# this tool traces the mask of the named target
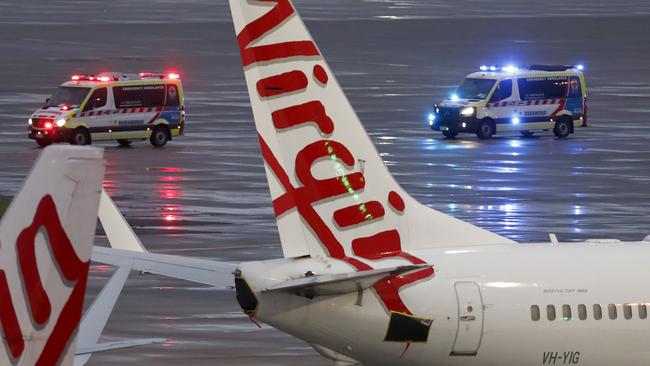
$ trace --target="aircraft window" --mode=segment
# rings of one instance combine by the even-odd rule
[[[617,309],[615,304],[609,304],[608,307],[608,311],[609,317],[612,321],[613,320],[617,319]]]
[[[601,320],[602,318],[602,309],[600,304],[594,304],[593,307],[593,316],[595,320]]]
[[[547,305],[547,319],[550,321],[554,321],[556,318],[556,310],[554,305]]]
[[[563,320],[567,321],[572,319],[571,309],[570,305],[565,304],[565,305],[562,306],[562,314]]]
[[[534,321],[539,321],[541,317],[540,314],[540,310],[538,305],[532,305],[531,308],[531,319]]]
[[[639,318],[642,319],[646,319],[647,317],[647,309],[645,304],[639,304],[638,307]]]
[[[624,304],[623,307],[624,314],[624,318],[629,320],[630,319],[632,318],[632,309],[630,304]]]
[[[578,316],[580,320],[586,320],[587,316],[587,312],[586,307],[584,304],[579,304],[578,307]]]

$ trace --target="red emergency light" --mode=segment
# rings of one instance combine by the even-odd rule
[[[103,75],[105,76],[85,75],[72,75],[71,78],[72,81],[94,81],[107,82],[115,79],[114,78],[114,77]]]

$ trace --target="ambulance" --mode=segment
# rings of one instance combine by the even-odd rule
[[[68,142],[74,145],[88,145],[95,141],[116,140],[122,146],[129,146],[132,141],[148,139],[155,148],[163,146],[174,137],[183,135],[186,118],[182,85],[178,74],[105,72],[97,75],[73,75],[70,80],[62,84],[28,120],[28,137],[35,140],[41,147],[56,142]]]
[[[582,65],[533,65],[524,69],[509,65],[504,67],[489,66],[481,66],[479,72],[469,74],[449,98],[434,106],[434,111],[427,117],[431,129],[442,132],[445,137],[453,139],[460,133],[474,133],[481,139],[487,139],[498,133],[513,131],[521,133],[524,137],[530,137],[536,132],[552,130],[557,138],[565,138],[574,132],[576,127],[587,127],[587,103],[586,88]]]

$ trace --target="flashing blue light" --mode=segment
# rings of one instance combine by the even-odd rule
[[[452,94],[451,97],[451,101],[455,101],[454,102],[459,100],[459,98],[457,94]]]
[[[579,64],[575,66],[576,69],[580,71],[584,70],[584,65],[580,64]]]
[[[497,69],[497,67],[495,66],[490,66],[490,71],[496,71]]]
[[[520,123],[520,118],[515,116],[515,118],[514,116],[511,120],[514,125],[515,123],[515,125]]]
[[[488,70],[488,66],[484,65],[482,65],[481,67],[480,65],[480,70],[482,71],[486,71]]]
[[[508,65],[502,68],[503,71],[508,73],[512,73],[518,70],[518,68],[516,66],[512,65]]]

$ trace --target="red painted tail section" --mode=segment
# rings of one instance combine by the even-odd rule
[[[36,365],[40,366],[71,365],[75,347],[74,337],[81,318],[89,265],[89,259],[96,221],[99,198],[104,169],[101,150],[86,148],[50,147],[43,152],[19,195],[15,198],[0,225],[0,333],[4,341],[0,350],[0,365]]]
[[[337,259],[360,271],[381,267],[391,260],[395,264],[423,264],[422,260],[411,254],[417,249],[433,247],[506,243],[510,240],[425,207],[412,198],[393,179],[312,38],[289,0],[264,0],[260,1],[230,0],[232,13],[250,98],[285,257],[326,256]],[[411,314],[399,295],[399,289],[406,285],[429,277],[434,273],[431,267],[409,274],[392,277],[374,286],[385,308],[391,311]]]

